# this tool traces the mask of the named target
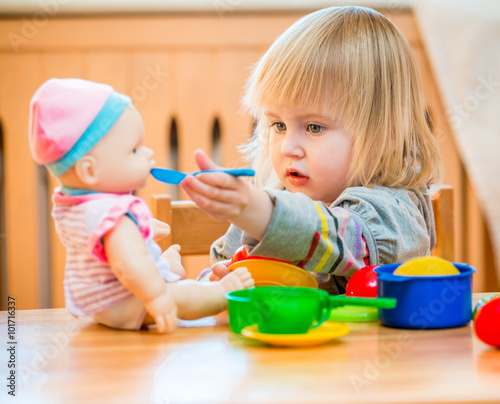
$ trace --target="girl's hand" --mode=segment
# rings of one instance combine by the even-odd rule
[[[153,232],[153,239],[155,242],[169,235],[171,230],[169,225],[156,219],[152,218],[151,221],[152,228]]]
[[[174,331],[177,326],[177,308],[172,293],[165,288],[164,292],[145,304],[145,307],[147,311],[153,318],[157,326],[158,332],[163,333],[170,333]]]
[[[187,176],[181,183],[182,187],[193,201],[208,215],[215,220],[230,220],[239,217],[245,210],[249,204],[250,196],[249,184],[245,181],[225,173],[207,173],[194,176]],[[219,168],[208,157],[202,150],[196,150],[195,155],[195,159],[198,165],[201,170],[212,169]]]
[[[212,272],[209,276],[209,280],[213,282],[214,281],[218,281],[231,272],[228,268],[229,263],[230,265],[230,260],[226,260],[228,261],[221,261],[214,264],[212,268]]]
[[[225,173],[204,173],[194,176],[188,176],[181,182],[181,186],[202,211],[215,220],[226,220],[238,227],[256,239],[261,240],[264,235],[271,220],[274,210],[274,205],[268,194],[259,188],[241,179]],[[217,167],[202,150],[197,149],[195,153],[195,159],[200,169],[216,169]]]

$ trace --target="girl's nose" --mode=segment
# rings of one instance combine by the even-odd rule
[[[153,157],[154,153],[152,149],[147,147],[145,147],[146,154],[147,158],[151,159]]]
[[[304,157],[304,151],[301,139],[300,133],[294,131],[288,130],[284,140],[281,147],[281,153],[284,157],[295,158],[300,158]]]

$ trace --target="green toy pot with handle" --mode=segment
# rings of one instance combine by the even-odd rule
[[[323,290],[299,287],[277,287],[268,286],[264,287],[256,287],[245,292],[237,291],[226,294],[229,304],[229,320],[232,330],[239,333],[241,329],[256,323],[261,333],[278,334],[297,334],[306,333],[311,329],[319,326],[328,319],[333,308],[346,305],[372,307],[388,309],[396,307],[396,300],[388,298],[360,298],[341,296],[332,296]]]

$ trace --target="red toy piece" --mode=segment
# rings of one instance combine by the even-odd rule
[[[367,297],[377,297],[377,275],[373,270],[379,266],[374,265],[361,268],[352,275],[347,284],[346,291],[346,296]]]
[[[290,264],[290,262],[273,258],[261,256],[256,256],[248,255],[248,253],[244,245],[236,250],[231,259],[230,264],[244,260],[249,259],[260,259],[278,261],[288,263]]]
[[[245,247],[246,246],[242,246],[236,250],[231,259],[231,264],[243,260],[248,259],[248,253]]]
[[[500,294],[494,294],[481,299],[480,299],[474,311],[473,317],[474,323],[474,329],[477,337],[483,342],[496,348],[500,348]]]

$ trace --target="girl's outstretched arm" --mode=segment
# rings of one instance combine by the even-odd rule
[[[182,181],[181,186],[195,203],[206,213],[215,220],[226,220],[238,227],[256,239],[261,241],[271,221],[274,209],[274,204],[266,192],[242,179],[223,173],[204,173],[194,176],[188,176]],[[201,170],[218,168],[202,150],[196,150],[195,159]]]

